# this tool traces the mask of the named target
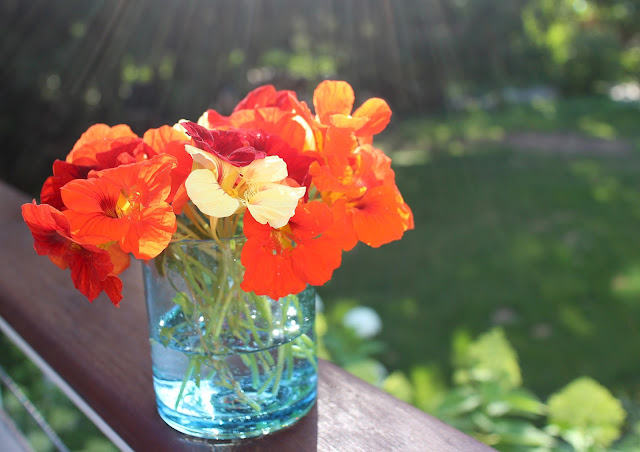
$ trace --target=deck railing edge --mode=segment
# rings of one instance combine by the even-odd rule
[[[6,335],[8,339],[20,349],[43,373],[46,377],[54,383],[91,422],[117,447],[124,452],[134,452],[132,448],[111,428],[109,424],[88,405],[84,400],[44,359],[6,322],[2,316],[0,316],[0,330]]]

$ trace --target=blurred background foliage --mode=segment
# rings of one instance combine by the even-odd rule
[[[128,123],[136,133],[184,118],[195,119],[208,107],[227,115],[248,90],[269,82],[279,89],[295,89],[309,104],[316,84],[326,78],[347,80],[355,87],[358,105],[371,95],[386,98],[394,112],[391,124],[376,143],[393,158],[398,185],[415,214],[416,228],[399,241],[376,250],[360,247],[345,255],[343,265],[320,292],[326,308],[317,325],[322,336],[321,355],[409,402],[503,450],[640,450],[640,327],[640,179],[640,0],[341,0],[219,0],[56,0],[0,0],[0,178],[36,197],[54,159],[64,158],[79,135],[93,123]],[[2,345],[2,363],[34,399],[43,399],[40,407],[73,450],[109,448],[83,425],[24,358],[16,358]],[[5,409],[21,420],[15,400],[4,390]],[[38,451],[51,449],[37,432]]]
[[[100,1],[66,0],[0,1],[0,58],[2,69],[0,138],[7,149],[20,149],[24,152],[3,152],[1,177],[34,192],[53,159],[64,154],[70,140],[95,122],[131,124],[135,130],[145,130],[187,116],[194,117],[210,106],[227,113],[249,89],[265,83],[296,90],[308,101],[318,80],[337,77],[351,82],[361,99],[374,95],[389,99],[397,116],[405,117],[462,108],[475,96],[484,96],[481,103],[494,104],[514,97],[527,99],[540,85],[564,95],[591,95],[607,84],[637,77],[640,69],[639,0],[515,0],[499,3],[492,0],[347,0],[339,2],[308,0],[234,1],[182,0]]]

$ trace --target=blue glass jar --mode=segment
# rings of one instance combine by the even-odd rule
[[[244,237],[217,241],[210,240],[173,242],[160,256],[143,264],[145,291],[149,322],[154,384],[159,414],[167,424],[184,433],[200,437],[218,439],[233,439],[260,436],[290,426],[311,410],[316,399],[317,369],[315,334],[315,291],[309,287],[303,292],[276,300],[243,291],[240,287],[244,270],[240,260]]]

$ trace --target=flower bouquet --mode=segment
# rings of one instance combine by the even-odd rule
[[[74,286],[92,302],[103,291],[117,307],[122,298],[122,283],[118,275],[128,267],[131,255],[145,262],[143,266],[152,350],[154,382],[159,413],[168,424],[183,432],[210,438],[238,438],[262,435],[292,424],[312,408],[316,395],[317,366],[314,331],[315,286],[327,282],[341,262],[342,252],[351,250],[360,241],[374,248],[398,239],[413,226],[413,215],[396,187],[390,159],[372,144],[373,136],[385,129],[392,112],[383,99],[369,99],[353,113],[354,92],[347,82],[325,81],[316,88],[313,98],[315,114],[292,92],[264,85],[248,94],[227,117],[210,109],[195,122],[187,121],[146,131],[141,139],[127,125],[93,125],[79,138],[64,161],[57,160],[41,191],[41,202],[22,205],[23,218],[33,234],[35,250],[62,269],[69,268]]]

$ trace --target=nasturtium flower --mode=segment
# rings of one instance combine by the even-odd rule
[[[352,110],[355,99],[354,91],[348,83],[343,81],[331,81],[327,80],[319,84],[314,92],[313,101],[317,120],[324,125],[347,129],[352,131],[358,137],[360,144],[371,144],[373,136],[383,131],[389,122],[392,112],[388,105],[382,98],[371,98],[366,101],[352,114]]]
[[[352,230],[358,240],[373,247],[377,247],[401,238],[405,231],[413,228],[413,216],[408,206],[404,201],[395,183],[395,176],[390,164],[390,159],[379,150],[370,145],[358,146],[352,135],[339,128],[329,127],[326,136],[326,144],[321,159],[311,165],[310,172],[314,184],[321,194],[324,201],[333,206],[342,199],[340,209],[344,211],[345,230]],[[355,245],[351,240],[346,240],[344,249],[348,250]]]
[[[242,100],[238,103],[230,116],[224,116],[212,109],[206,111],[198,120],[198,124],[209,129],[221,129],[225,130],[231,128],[257,130],[278,136],[294,148],[303,152],[316,150],[316,141],[315,132],[317,128],[311,112],[305,102],[299,101],[294,91],[278,91],[271,85],[264,85],[253,90]]]
[[[119,125],[112,127],[102,124],[98,124],[89,128],[76,143],[66,158],[66,162],[71,164],[88,167],[97,170],[112,168],[121,165],[144,161],[157,154],[151,147],[135,134],[125,125]]]
[[[155,257],[166,248],[176,230],[176,217],[170,205],[166,202],[171,190],[170,172],[175,166],[175,158],[168,155],[159,155],[147,161],[126,165],[93,173],[95,177],[83,180],[73,180],[61,188],[63,202],[67,208],[63,213],[69,220],[73,234],[90,243],[100,244],[116,240],[123,251],[130,252],[138,259],[150,259]]]
[[[286,183],[287,173],[286,163],[279,156],[270,156],[255,160],[245,167],[236,167],[212,154],[187,144],[186,149],[193,156],[194,168],[185,183],[187,193],[192,202],[205,214],[217,218],[228,217],[241,210],[247,208],[259,223],[270,225],[277,228],[284,226],[294,213],[298,200],[304,196],[306,188],[291,186]]]
[[[288,179],[287,165],[283,159],[276,155],[267,156],[265,151],[256,149],[253,145],[256,139],[254,135],[247,132],[231,130],[226,131],[210,130],[193,123],[181,123],[198,147],[187,145],[186,150],[193,158],[194,166],[185,183],[187,193],[191,201],[205,214],[217,218],[228,217],[246,208],[259,223],[278,228],[284,226],[294,213],[299,199],[303,197],[306,191],[305,187],[291,186],[296,183]]]
[[[347,208],[352,214],[353,224],[358,240],[372,247],[378,247],[384,244],[400,239],[404,232],[414,227],[413,214],[403,199],[399,191],[395,185],[380,185],[369,189],[360,199],[347,201]]]
[[[338,243],[325,233],[331,229],[334,223],[332,211],[326,204],[319,202],[299,203],[295,214],[284,227],[274,228],[259,223],[247,212],[244,217],[244,230],[247,240],[242,251],[241,260],[246,269],[241,288],[248,292],[252,291],[258,295],[267,295],[274,299],[302,291],[308,284],[321,285],[330,279],[334,270],[340,265],[342,248]]]
[[[66,183],[76,179],[86,179],[92,170],[97,171],[146,160],[162,152],[160,145],[161,141],[172,138],[177,140],[180,136],[185,143],[188,138],[183,134],[169,132],[165,129],[172,129],[166,126],[148,131],[143,140],[134,134],[128,126],[122,125],[111,127],[104,124],[97,124],[90,127],[75,144],[65,160],[56,160],[53,165],[53,175],[46,180],[41,190],[41,202],[51,205],[61,211],[67,209],[62,200],[60,190]]]
[[[26,208],[37,247],[61,268],[71,267],[75,285],[91,298],[104,289],[113,300],[119,296],[119,279],[112,279],[129,264],[129,253],[142,260],[158,256],[169,244],[178,226],[176,216],[183,211],[197,227],[181,229],[180,238],[230,234],[233,227],[242,227],[247,238],[241,257],[246,269],[242,289],[277,298],[326,282],[340,263],[342,251],[350,250],[360,241],[375,248],[398,238],[414,227],[413,214],[397,188],[390,158],[372,145],[373,136],[381,132],[390,121],[391,111],[384,99],[370,98],[354,111],[355,94],[348,82],[327,81],[320,83],[313,93],[314,112],[291,91],[277,91],[273,85],[259,86],[239,102],[228,117],[209,109],[195,123],[187,121],[146,131],[140,138],[127,125],[96,124],[83,133],[64,161],[55,161],[52,174],[41,189],[42,209]],[[193,206],[211,221],[212,231],[201,227],[203,220]],[[95,261],[98,268],[92,274],[87,263]],[[231,221],[215,221],[232,216]]]
[[[136,134],[132,132],[129,126],[124,124],[121,124],[111,127],[105,124],[94,124],[87,129],[75,143],[69,155],[70,160],[74,160],[74,154],[86,146],[104,141],[106,142],[121,138],[138,138]]]
[[[48,255],[51,261],[62,269],[70,268],[73,285],[92,302],[103,290],[108,295],[112,303],[117,306],[122,298],[122,281],[116,276],[128,266],[128,257],[123,258],[122,253],[114,250],[113,255],[118,255],[118,268],[114,268],[111,252],[73,237],[68,219],[58,210],[47,204],[36,205],[35,203],[22,205],[22,215],[31,232],[34,239],[34,248],[39,255]]]

